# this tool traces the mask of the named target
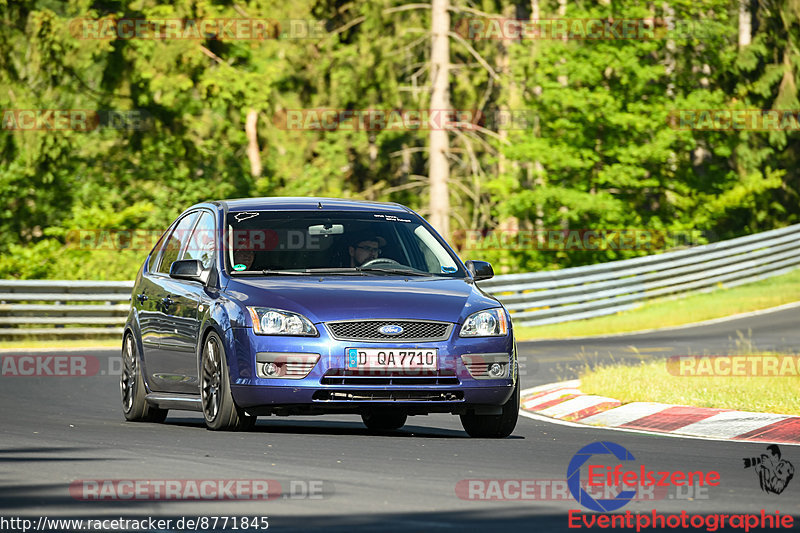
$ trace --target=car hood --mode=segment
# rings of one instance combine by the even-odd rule
[[[484,293],[472,283],[462,279],[455,279],[428,277],[379,277],[375,276],[297,277],[276,276],[265,278],[246,278],[232,279],[226,288],[226,292],[245,306],[257,306],[272,307],[301,313],[315,323],[337,320],[372,319],[380,318],[434,320],[461,323],[469,314],[486,308],[499,306],[498,301]]]

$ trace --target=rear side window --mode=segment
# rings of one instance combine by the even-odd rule
[[[187,215],[182,218],[167,238],[160,254],[161,255],[157,271],[168,275],[171,264],[178,259],[188,244],[192,228],[198,216],[198,212],[194,212]]]

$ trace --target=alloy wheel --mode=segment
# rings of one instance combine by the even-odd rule
[[[222,374],[221,361],[219,355],[219,349],[215,337],[211,336],[206,341],[204,348],[202,360],[202,367],[201,390],[203,411],[208,420],[215,420],[219,411],[220,399],[220,386],[222,378]]]

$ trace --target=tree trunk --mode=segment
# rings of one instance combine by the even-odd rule
[[[450,229],[449,224],[450,209],[448,180],[449,176],[449,139],[447,130],[442,126],[432,126],[429,135],[429,141],[430,221],[433,226],[445,239],[449,238]],[[431,60],[432,91],[430,103],[431,115],[441,117],[450,109],[448,96],[450,63],[448,34],[450,26],[448,7],[448,0],[432,0],[432,27]],[[437,120],[439,124],[446,122]]]
[[[742,48],[751,44],[752,34],[752,24],[750,8],[750,0],[739,0],[739,26],[738,39],[739,47]]]
[[[258,113],[255,109],[250,109],[246,117],[245,130],[248,141],[247,153],[250,163],[251,173],[253,177],[260,177],[262,169],[260,154],[257,137],[257,129]]]
[[[677,48],[674,39],[667,39],[665,47],[665,73],[667,77],[667,83],[665,93],[670,98],[674,98],[675,88],[674,78],[676,67],[676,54]],[[668,28],[673,28],[675,24],[675,11],[668,1],[662,4],[665,23]]]
[[[537,159],[526,165],[527,178],[528,184],[532,183],[536,188],[543,188],[545,184],[544,177],[544,168],[540,161]],[[540,245],[544,245],[544,205],[538,202],[535,206],[535,212],[534,227],[537,241]],[[531,15],[530,20],[536,22],[540,21],[540,4],[539,0],[531,0]],[[539,136],[540,132],[537,118],[534,130],[534,136]],[[536,94],[538,99],[542,92],[534,90],[534,94]],[[536,88],[541,89],[541,87]]]

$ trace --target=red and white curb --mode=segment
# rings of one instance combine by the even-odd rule
[[[595,426],[684,435],[695,437],[743,441],[759,441],[782,444],[800,444],[800,416],[796,416],[683,406],[648,402],[633,402],[624,405],[616,399],[581,393],[579,379],[524,390],[521,394],[521,410],[563,421]]]

